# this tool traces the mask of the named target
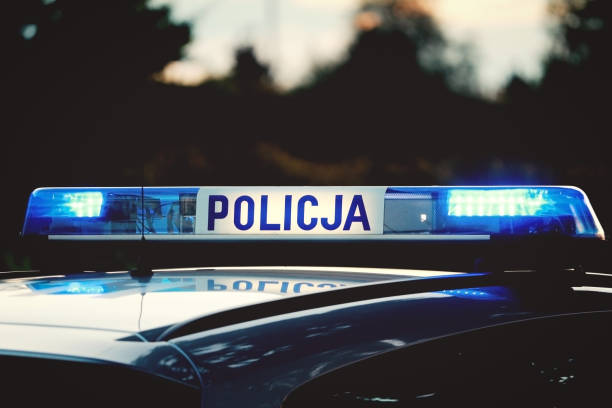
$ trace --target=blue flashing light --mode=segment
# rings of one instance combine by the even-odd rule
[[[64,194],[64,199],[67,200],[66,205],[67,213],[77,217],[99,217],[103,201],[103,197],[101,192],[83,192],[79,193],[68,193]]]
[[[466,236],[475,235],[504,236],[562,235],[566,236],[603,239],[605,234],[586,196],[580,189],[573,187],[541,186],[497,186],[463,187],[389,187],[385,196],[385,233],[407,233],[441,237]]]
[[[552,204],[548,199],[548,191],[535,188],[530,189],[518,188],[510,189],[471,190],[461,189],[449,190],[448,195],[448,215],[458,217],[490,217],[495,216],[499,217],[530,216],[534,216],[539,214],[544,206]]]
[[[38,216],[62,218],[86,218],[99,217],[103,202],[103,194],[99,191],[73,191],[66,189],[50,191],[39,190],[32,194],[29,210],[36,212]],[[32,206],[32,201],[39,206]]]
[[[139,231],[138,218],[138,203],[142,195],[142,188],[42,188],[34,190],[30,196],[23,229],[23,235],[50,235],[54,234],[71,235],[99,235],[132,234],[137,235]]]

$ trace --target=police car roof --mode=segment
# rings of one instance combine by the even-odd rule
[[[128,272],[92,273],[64,276],[44,276],[7,279],[0,275],[0,296],[0,307],[3,311],[3,322],[15,322],[21,325],[36,325],[64,327],[78,327],[116,332],[122,335],[144,331],[205,315],[246,305],[315,292],[373,282],[400,279],[415,279],[437,276],[454,275],[450,272],[408,270],[353,268],[259,267],[255,268],[201,268],[166,270],[156,270],[154,276],[145,280],[132,278]]]

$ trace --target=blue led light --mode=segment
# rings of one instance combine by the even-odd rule
[[[138,234],[139,230],[138,225],[139,216],[138,212],[140,199],[142,195],[142,188],[42,188],[34,190],[30,196],[22,233],[26,235],[89,235]]]
[[[77,217],[99,217],[103,201],[103,196],[101,192],[80,192],[75,193],[67,193],[63,195],[66,202],[65,206],[67,214]]]
[[[81,218],[86,218],[99,217],[100,215],[104,200],[102,192],[98,191],[72,191],[64,189],[65,190],[47,191],[42,190],[39,194],[43,196],[39,201],[37,208],[31,208],[40,216],[60,218],[68,218],[72,217]],[[36,191],[33,196],[37,193]]]
[[[516,188],[512,189],[491,189],[487,190],[461,189],[449,190],[448,195],[448,215],[458,217],[490,217],[495,216],[499,217],[532,216],[538,215],[542,209],[548,202],[548,191],[540,189],[531,189]]]

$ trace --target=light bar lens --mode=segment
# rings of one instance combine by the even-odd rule
[[[138,203],[142,193],[141,188],[41,188],[33,191],[30,197],[23,230],[24,235],[97,235],[140,234]]]
[[[559,235],[577,237],[604,238],[603,231],[585,194],[579,189],[572,187],[522,187],[391,187],[387,190],[385,205],[385,218],[386,232],[405,233],[417,233],[418,216],[431,222],[421,222],[423,234],[443,235],[472,234],[485,234],[496,236]]]
[[[66,193],[63,198],[67,200],[66,207],[67,213],[78,217],[99,217],[103,201],[102,194],[101,192],[85,192],[81,193]]]
[[[491,217],[495,216],[502,217],[506,216],[510,217],[519,216],[534,216],[539,214],[544,206],[554,204],[547,200],[548,196],[548,191],[539,189],[499,189],[497,190],[450,190],[448,201],[448,215],[458,217]]]
[[[31,194],[23,230],[24,235],[106,236],[111,239],[169,238],[192,239],[218,239],[222,237],[233,239],[248,236],[255,239],[268,238],[288,239],[297,237],[307,239],[362,238],[377,239],[487,239],[493,236],[561,235],[565,236],[604,239],[604,233],[584,192],[574,187],[509,186],[511,187],[217,187],[51,188],[37,189]]]

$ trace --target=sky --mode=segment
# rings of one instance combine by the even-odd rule
[[[360,0],[149,0],[150,7],[169,6],[173,20],[190,22],[192,26],[192,42],[185,48],[183,60],[169,64],[162,76],[171,81],[187,85],[196,84],[209,77],[221,76],[227,73],[233,62],[233,52],[239,45],[254,45],[258,58],[270,64],[275,79],[280,86],[286,89],[296,86],[307,79],[314,66],[340,60],[353,38],[355,13],[360,4]],[[469,43],[475,60],[478,85],[483,94],[495,94],[512,73],[518,73],[527,78],[536,80],[540,74],[540,63],[551,46],[550,28],[552,23],[546,12],[548,0],[429,0],[436,20],[450,44]]]

